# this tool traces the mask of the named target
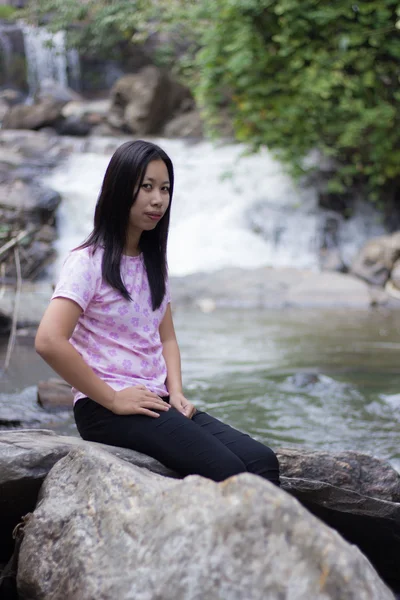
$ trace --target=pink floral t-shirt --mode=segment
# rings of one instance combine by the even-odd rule
[[[93,254],[90,248],[72,251],[68,256],[62,268],[60,276],[52,298],[63,297],[73,300],[83,309],[70,341],[85,361],[102,380],[118,391],[127,387],[141,384],[160,396],[169,395],[165,383],[167,374],[159,332],[159,326],[165,314],[170,297],[168,283],[166,294],[160,307],[153,312],[152,307],[150,289],[142,255],[135,257],[123,256],[121,262],[121,276],[125,286],[133,300],[129,301],[102,279],[102,262],[103,250],[99,249]],[[74,402],[86,395],[73,388]]]

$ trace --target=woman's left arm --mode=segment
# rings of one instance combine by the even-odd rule
[[[172,316],[171,305],[168,303],[165,315],[159,327],[160,338],[163,348],[163,354],[167,369],[167,378],[166,383],[170,398],[170,404],[180,412],[191,419],[196,409],[193,404],[187,400],[183,394],[182,387],[181,362],[179,347],[177,341]]]

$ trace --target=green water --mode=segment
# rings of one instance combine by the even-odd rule
[[[185,388],[188,397],[198,406],[274,447],[292,445],[337,451],[347,449],[362,451],[387,459],[400,470],[400,313],[340,311],[229,311],[220,310],[207,314],[194,310],[177,309],[174,314],[175,326],[181,350]],[[36,382],[50,376],[50,371],[33,352],[31,339],[18,341],[9,373],[1,379],[0,408],[6,397],[26,410],[34,411]],[[42,414],[42,426],[49,426],[61,433],[77,434],[69,413],[50,420]],[[308,374],[314,375],[309,382]]]
[[[203,313],[176,311],[175,324],[181,348],[187,393],[195,404],[208,410],[214,415],[272,445],[299,445],[317,449],[339,450],[350,449],[371,453],[390,460],[396,467],[400,468],[400,314],[310,311],[261,312],[253,311]],[[303,375],[311,373],[318,376],[308,384]]]

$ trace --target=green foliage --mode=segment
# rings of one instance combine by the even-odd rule
[[[15,18],[16,15],[18,11],[12,6],[6,5],[0,5],[0,19],[10,20],[14,18]]]
[[[163,64],[172,64],[194,91],[209,124],[216,127],[223,116],[232,118],[237,138],[255,149],[267,146],[299,176],[309,170],[305,159],[314,149],[331,161],[333,171],[328,185],[331,192],[340,193],[353,186],[363,186],[374,199],[379,197],[400,185],[400,0],[272,0],[85,0],[37,0],[30,5],[34,10],[39,4],[41,13],[54,11],[53,27],[59,28],[71,23],[79,23],[81,39],[90,47],[111,50],[121,38],[139,42],[157,30],[185,41],[185,52],[180,53],[179,67],[171,48],[165,48],[162,58]]]
[[[400,37],[399,24],[400,6],[397,0],[382,0],[354,3],[341,0],[223,0],[217,3],[209,3],[210,16],[209,25],[203,32],[200,49],[196,56],[196,71],[201,74],[197,88],[198,96],[209,117],[216,121],[226,106],[232,118],[238,139],[251,144],[255,148],[265,145],[276,152],[280,159],[289,164],[293,173],[299,176],[306,171],[304,158],[314,149],[331,159],[336,171],[329,183],[330,192],[341,193],[351,186],[361,185],[376,199],[382,190],[397,186],[400,180],[400,115],[398,108],[400,97]]]
[[[150,10],[149,3],[143,0],[31,0],[25,12],[25,16],[29,21],[39,24],[45,22],[48,29],[55,32],[61,29],[67,29],[69,45],[79,48],[90,54],[111,58],[118,58],[118,49],[121,44],[132,41],[136,34],[139,38],[142,33],[142,26],[148,24],[150,16]]]

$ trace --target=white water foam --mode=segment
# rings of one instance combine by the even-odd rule
[[[212,271],[226,267],[254,268],[264,266],[305,268],[318,269],[323,211],[317,207],[317,193],[315,189],[299,189],[267,151],[245,156],[243,145],[233,144],[215,146],[209,142],[190,144],[181,140],[160,139],[155,141],[172,157],[175,169],[175,189],[172,208],[168,256],[169,267],[171,275],[184,275],[201,271]],[[80,151],[73,153],[66,162],[46,179],[46,183],[61,193],[63,200],[58,217],[59,234],[58,249],[61,261],[71,248],[81,243],[91,230],[95,205],[106,168],[114,148],[125,139],[90,138],[86,145],[88,152]],[[380,235],[383,230],[373,210],[364,214],[362,207],[353,219],[342,225],[341,236],[341,250],[350,258],[370,235]]]

